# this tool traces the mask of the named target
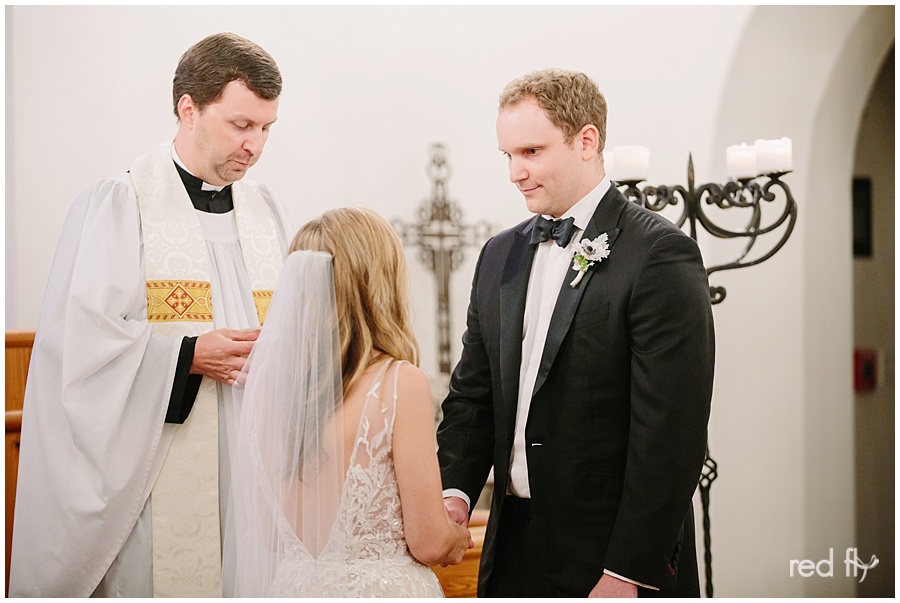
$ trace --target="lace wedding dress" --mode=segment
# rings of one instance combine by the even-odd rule
[[[353,448],[335,521],[325,545],[317,556],[313,555],[285,521],[280,526],[286,538],[286,553],[277,570],[272,590],[273,596],[292,597],[442,597],[443,593],[437,578],[431,570],[412,557],[405,542],[398,486],[392,459],[391,449],[396,401],[396,384],[399,365],[386,361],[379,371],[366,397]]]
[[[269,307],[268,316],[246,364],[241,385],[234,390],[234,414],[239,417],[237,432],[228,436],[231,447],[231,478],[222,555],[222,596],[358,597],[381,596],[406,597],[444,596],[435,574],[411,556],[405,541],[399,489],[393,463],[392,446],[397,400],[396,393],[400,363],[388,358],[364,373],[350,399],[343,399],[341,354],[331,255],[319,252],[299,251],[288,255]]]

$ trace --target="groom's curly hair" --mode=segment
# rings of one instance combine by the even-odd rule
[[[551,68],[533,72],[516,79],[507,84],[500,95],[499,104],[500,109],[512,106],[529,99],[534,99],[544,111],[550,121],[563,132],[565,141],[570,144],[585,125],[592,124],[597,128],[599,135],[599,143],[598,154],[602,153],[606,139],[607,103],[597,84],[588,76],[580,72]]]

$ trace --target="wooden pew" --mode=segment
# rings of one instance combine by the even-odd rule
[[[5,351],[6,363],[6,447],[5,451],[6,461],[6,494],[5,503],[6,507],[5,592],[8,596],[11,545],[15,503],[22,416],[25,386],[34,338],[34,331],[11,331],[6,331],[6,347]]]

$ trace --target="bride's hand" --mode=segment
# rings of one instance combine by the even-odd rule
[[[454,522],[448,516],[448,522],[455,537],[455,540],[452,548],[441,563],[442,568],[450,565],[457,565],[462,561],[467,550],[474,547],[474,543],[469,530]]]

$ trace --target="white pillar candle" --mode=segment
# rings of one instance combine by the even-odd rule
[[[646,180],[649,172],[649,149],[641,146],[621,146],[613,149],[613,161],[615,168],[616,181],[641,181]]]
[[[726,147],[726,163],[728,176],[736,180],[754,178],[758,175],[756,151],[754,147],[749,147],[743,143],[740,145],[734,145]]]
[[[786,137],[775,140],[756,140],[754,144],[757,154],[757,166],[760,174],[766,174],[791,171],[792,167],[792,143],[791,139]]]

